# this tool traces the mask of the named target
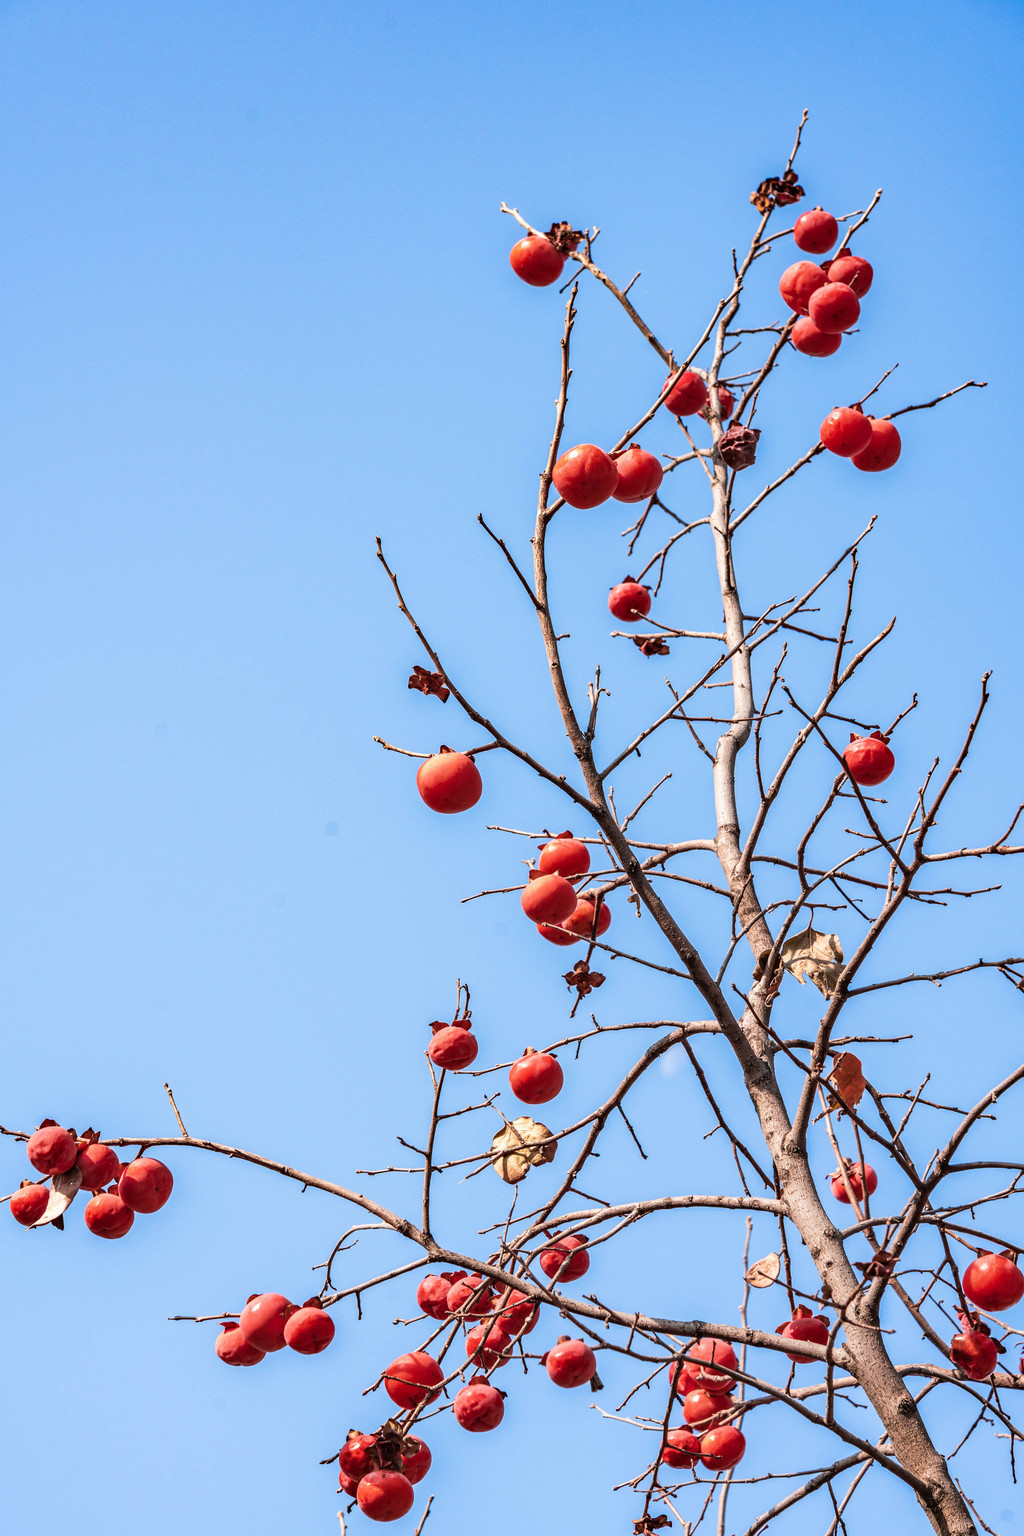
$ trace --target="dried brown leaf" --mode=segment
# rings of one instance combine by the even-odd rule
[[[772,1285],[779,1277],[781,1269],[781,1260],[779,1254],[773,1252],[753,1264],[746,1272],[745,1279],[748,1284],[756,1288],[766,1288]]]
[[[852,1052],[845,1052],[837,1058],[830,1077],[830,1081],[833,1087],[841,1097],[844,1105],[851,1108],[856,1107],[864,1093],[866,1084],[860,1059]]]
[[[491,1163],[505,1183],[516,1184],[522,1180],[532,1166],[538,1166],[551,1162],[558,1148],[548,1127],[522,1115],[499,1131],[491,1141]]]
[[[805,195],[804,190],[797,182],[796,173],[791,168],[781,177],[766,177],[750,195],[750,201],[761,214],[766,213],[777,207],[790,205]]]
[[[60,1221],[82,1184],[82,1171],[75,1165],[69,1171],[53,1176],[47,1205],[42,1214],[32,1225],[38,1227]]]
[[[412,674],[408,681],[408,688],[420,691],[426,696],[436,696],[445,703],[450,695],[450,691],[445,682],[443,675],[439,672],[431,672],[419,665],[414,665]]]
[[[633,642],[645,656],[649,657],[655,655],[670,655],[670,649],[666,641],[660,636],[653,636],[645,637],[633,636]]]
[[[820,933],[809,927],[805,931],[786,941],[781,948],[782,964],[802,984],[809,979],[827,999],[832,996],[844,963],[842,948],[837,935]]]

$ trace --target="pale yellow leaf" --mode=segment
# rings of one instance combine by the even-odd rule
[[[809,979],[827,999],[833,995],[836,983],[843,968],[843,951],[837,935],[819,933],[809,926],[805,931],[785,941],[781,948],[782,963],[801,984]]]
[[[553,1161],[557,1146],[548,1128],[525,1115],[513,1121],[495,1135],[491,1144],[491,1161],[499,1176],[507,1183],[516,1184],[525,1177],[531,1166],[538,1166]]]
[[[770,1286],[778,1279],[781,1268],[780,1254],[773,1252],[753,1264],[747,1271],[745,1277],[748,1284],[756,1288],[765,1288]]]

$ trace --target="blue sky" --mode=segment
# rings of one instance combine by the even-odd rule
[[[162,1083],[172,1082],[189,1129],[341,1179],[393,1160],[394,1138],[424,1124],[424,1029],[469,978],[483,1053],[497,1060],[563,1033],[567,1008],[556,952],[542,953],[510,899],[459,905],[466,893],[511,882],[523,852],[485,826],[564,826],[566,811],[513,766],[485,757],[486,797],[466,818],[432,818],[416,799],[408,760],[381,754],[374,733],[421,751],[478,740],[445,708],[404,689],[416,652],[372,557],[378,532],[454,671],[542,753],[563,752],[528,613],[474,521],[479,511],[524,549],[556,388],[561,300],[514,280],[503,197],[541,225],[557,217],[601,227],[601,255],[660,333],[684,350],[728,280],[728,250],[750,236],[749,189],[783,163],[802,107],[812,112],[799,170],[811,200],[845,212],[886,188],[861,250],[876,264],[869,323],[823,373],[795,358],[763,419],[768,473],[812,440],[821,416],[899,362],[887,409],[978,377],[990,387],[910,420],[898,469],[875,478],[823,461],[751,534],[749,568],[756,591],[784,595],[879,513],[864,561],[863,626],[901,614],[886,659],[858,690],[858,708],[885,719],[917,689],[922,701],[903,738],[907,777],[954,743],[989,665],[996,697],[971,780],[949,811],[949,837],[983,831],[1020,797],[1020,316],[1016,269],[1022,234],[1015,163],[1024,25],[1015,3],[865,4],[854,15],[818,5],[521,4],[511,11],[463,4],[103,3],[0,6],[2,553],[0,557],[0,923],[6,1054],[2,1123],[28,1128],[47,1115],[112,1134],[173,1131]],[[170,1313],[228,1310],[264,1287],[303,1296],[341,1228],[332,1201],[198,1154],[176,1156],[173,1202],[118,1244],[95,1243],[73,1211],[65,1235],[0,1226],[5,1291],[3,1476],[14,1530],[94,1536],[336,1531],[334,1476],[316,1465],[360,1418],[362,1388],[408,1340],[413,1286],[368,1299],[361,1327],[345,1308],[329,1353],[231,1373],[214,1361],[210,1332],[164,1321]],[[519,1386],[500,1433],[467,1442],[450,1423],[436,1429],[433,1532],[457,1531],[501,1488],[502,1528],[626,1530],[631,1506],[607,1487],[640,1468],[635,1438],[539,1381]],[[871,1026],[919,1037],[891,1074],[900,1089],[932,1069],[938,1096],[985,1084],[1017,1050],[1017,1015],[993,984],[969,992],[894,998]],[[625,721],[648,713],[662,678],[608,638],[603,593],[624,571],[618,510],[558,528],[554,549],[576,683],[601,658]],[[708,1315],[734,1287],[743,1233],[711,1218],[630,1235],[595,1275],[600,1289],[683,1315]],[[610,441],[651,399],[663,370],[602,292],[583,292],[569,438]],[[730,1177],[686,1073],[667,1071],[642,1089],[639,1118],[683,1189]],[[893,942],[903,966],[1017,947],[1016,886],[1002,906],[978,900]],[[618,968],[600,996],[601,1021],[686,1014],[671,985]],[[561,1099],[567,1118],[605,1091],[629,1055],[614,1045],[579,1068]],[[479,1179],[442,1200],[453,1241],[495,1218],[495,1190]],[[703,828],[703,788],[673,742],[672,836]],[[665,601],[715,622],[700,557],[671,576]],[[778,1411],[752,1434],[751,1471],[769,1470],[791,1430]],[[993,1470],[982,1514],[1011,1530],[1016,1497]],[[346,1260],[355,1277],[405,1251],[369,1237]],[[623,1134],[607,1187],[664,1179],[636,1167]],[[867,1488],[860,1513],[913,1516],[901,1492]],[[20,1150],[0,1146],[6,1188],[24,1176]],[[989,1440],[961,1456],[968,1477],[994,1454]],[[754,291],[766,320],[778,309],[767,273]],[[794,1018],[813,1020],[814,1002],[792,987]],[[787,1529],[824,1530],[824,1506]]]

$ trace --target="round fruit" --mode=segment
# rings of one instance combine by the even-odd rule
[[[162,1208],[169,1198],[173,1187],[173,1177],[169,1168],[159,1160],[149,1157],[139,1157],[129,1164],[122,1172],[118,1181],[118,1194],[127,1206],[135,1212],[141,1214],[153,1213]]]
[[[414,1351],[398,1357],[387,1369],[384,1380],[385,1388],[392,1400],[401,1408],[416,1408],[434,1399],[444,1378],[443,1371],[435,1359],[423,1351]]]
[[[853,291],[847,284],[827,282],[812,293],[808,302],[808,315],[818,329],[831,334],[845,332],[855,325],[860,313],[860,303]]]
[[[836,455],[849,458],[862,451],[872,440],[872,421],[858,409],[846,407],[835,407],[820,425],[820,440],[826,449]]]
[[[285,1344],[297,1352],[306,1355],[318,1354],[327,1348],[335,1336],[335,1323],[323,1308],[306,1305],[293,1312],[286,1321],[283,1335]]]
[[[819,289],[824,286],[827,280],[823,269],[814,263],[802,260],[790,266],[782,275],[779,285],[780,294],[787,306],[798,314],[807,315],[810,298]]]
[[[518,1291],[503,1289],[495,1301],[494,1312],[499,1319],[503,1328],[511,1338],[532,1332],[539,1319],[540,1306]]]
[[[676,1469],[690,1470],[695,1466],[700,1454],[700,1442],[690,1431],[682,1429],[669,1430],[666,1436],[666,1441],[661,1454],[661,1463]]]
[[[539,1259],[540,1267],[547,1276],[562,1283],[580,1278],[589,1268],[589,1256],[585,1249],[587,1238],[581,1235],[561,1236],[555,1233],[555,1240],[541,1252]]]
[[[891,468],[899,459],[901,452],[901,440],[898,430],[891,421],[881,419],[869,418],[872,429],[872,435],[867,447],[855,456],[852,461],[855,467],[866,472],[879,472]]]
[[[433,1036],[427,1049],[428,1056],[435,1065],[448,1070],[462,1070],[474,1061],[478,1053],[478,1040],[467,1028],[454,1024],[437,1031]]]
[[[491,1309],[492,1291],[479,1274],[457,1276],[448,1291],[447,1300],[448,1314],[465,1311],[466,1316],[485,1316]]]
[[[379,1468],[379,1458],[376,1452],[376,1438],[351,1429],[339,1453],[339,1466],[342,1473],[356,1483],[369,1472]]]
[[[527,1048],[524,1054],[512,1067],[509,1075],[510,1085],[515,1096],[526,1104],[535,1105],[547,1103],[558,1095],[563,1085],[564,1075],[561,1066],[553,1056]]]
[[[666,408],[677,417],[698,413],[702,410],[708,399],[707,385],[702,377],[689,369],[679,376],[663,403]]]
[[[103,1188],[118,1178],[119,1160],[115,1150],[98,1142],[80,1143],[75,1165],[82,1173],[82,1189],[97,1190]]]
[[[11,1214],[18,1223],[27,1227],[31,1226],[41,1217],[47,1206],[49,1198],[49,1188],[42,1184],[26,1184],[12,1195],[9,1202]]]
[[[860,298],[867,293],[871,286],[873,278],[873,269],[870,263],[864,258],[852,255],[849,251],[843,251],[827,265],[827,277],[829,282],[846,283]]]
[[[529,235],[516,243],[511,250],[509,259],[514,271],[524,281],[532,286],[549,286],[559,279],[565,264],[565,257],[547,237],[542,235]]]
[[[414,1501],[413,1487],[407,1477],[396,1471],[380,1468],[365,1475],[358,1484],[356,1496],[360,1510],[372,1520],[380,1522],[388,1522],[401,1518],[411,1509]]]
[[[850,777],[859,784],[871,787],[879,784],[889,777],[895,765],[894,755],[888,745],[885,737],[879,731],[865,737],[859,737],[852,733],[850,743],[843,752],[843,759]]]
[[[818,1344],[824,1347],[828,1344],[830,1333],[829,1324],[825,1317],[812,1315],[809,1308],[799,1305],[794,1311],[791,1320],[779,1326],[776,1331],[780,1336]],[[810,1357],[794,1354],[788,1354],[787,1358],[795,1364],[809,1365],[815,1363]]]
[[[559,1387],[572,1388],[588,1383],[596,1373],[597,1367],[596,1357],[592,1349],[581,1339],[562,1337],[546,1355],[545,1365],[550,1378]]]
[[[416,1448],[410,1453],[402,1452],[402,1471],[410,1483],[415,1485],[422,1480],[430,1469],[432,1458],[430,1450],[424,1442],[417,1437],[411,1436],[406,1443]]]
[[[215,1351],[219,1359],[230,1366],[247,1367],[257,1364],[265,1358],[265,1352],[250,1344],[236,1322],[224,1322],[222,1334],[215,1341]]]
[[[542,874],[556,874],[568,879],[575,876],[586,874],[590,867],[590,854],[585,844],[571,837],[567,836],[551,840],[541,848],[538,861],[538,871]]]
[[[474,761],[467,754],[445,751],[426,759],[417,771],[416,782],[419,795],[429,808],[441,814],[456,814],[470,809],[479,801],[482,791],[482,779]]]
[[[489,1371],[507,1364],[511,1355],[512,1341],[502,1327],[499,1319],[493,1319],[478,1325],[469,1331],[465,1338],[466,1357],[481,1369]]]
[[[735,1378],[727,1373],[738,1368],[738,1359],[732,1347],[723,1340],[706,1337],[698,1341],[689,1351],[685,1359],[685,1365],[694,1382],[695,1386],[715,1394],[732,1392],[737,1384]]]
[[[88,1202],[83,1213],[86,1225],[93,1234],[109,1239],[120,1238],[126,1234],[134,1222],[134,1213],[117,1194],[99,1193]]]
[[[475,1378],[456,1394],[453,1404],[454,1416],[461,1427],[471,1432],[484,1432],[495,1428],[502,1420],[504,1412],[504,1400],[502,1394],[487,1381],[486,1377],[481,1376]]]
[[[700,1439],[701,1459],[705,1467],[715,1471],[725,1470],[737,1464],[743,1457],[745,1450],[745,1438],[739,1429],[732,1425],[725,1425],[714,1428]]]
[[[577,904],[575,888],[561,875],[541,875],[529,881],[521,894],[521,905],[524,912],[535,923],[561,924],[574,910]]]
[[[626,580],[611,589],[608,600],[608,607],[613,616],[622,622],[635,623],[647,616],[651,607],[651,594],[647,587],[635,582]]]
[[[596,911],[594,902],[588,898],[581,898],[576,904],[569,916],[563,920],[562,926],[582,938],[589,939],[602,936],[611,923],[611,912],[606,902],[602,902],[599,916]]]
[[[562,928],[541,924],[536,924],[538,933],[548,941],[560,946],[568,946],[579,942],[579,936],[566,931]]]
[[[734,1405],[731,1396],[710,1394],[702,1389],[696,1389],[686,1394],[683,1400],[683,1416],[687,1423],[695,1428],[699,1434],[711,1428],[715,1421],[733,1409]]]
[[[355,1497],[357,1492],[359,1479],[349,1477],[344,1471],[340,1471],[339,1476],[339,1489],[349,1497]]]
[[[462,1278],[454,1273],[427,1275],[419,1284],[416,1294],[416,1303],[425,1314],[439,1320],[445,1319],[448,1315],[447,1297],[455,1278]]]
[[[794,232],[795,242],[800,249],[808,253],[820,255],[830,250],[838,238],[839,229],[837,220],[819,206],[802,214],[796,221]]]
[[[1013,1260],[1005,1255],[983,1251],[965,1270],[962,1281],[965,1296],[976,1306],[988,1311],[1001,1311],[1013,1306],[1024,1296],[1024,1274]]]
[[[570,506],[580,509],[590,509],[604,502],[615,493],[619,478],[615,462],[600,448],[591,444],[581,444],[569,450],[558,459],[552,471],[552,480],[559,494]]]
[[[264,1293],[249,1299],[240,1316],[239,1325],[248,1341],[264,1352],[275,1352],[285,1347],[284,1329],[288,1319],[297,1308],[285,1297],[278,1293]]]
[[[858,1203],[863,1202],[865,1181],[868,1195],[873,1194],[877,1187],[877,1174],[871,1165],[857,1163],[849,1166],[847,1176],[851,1190]],[[831,1178],[831,1186],[834,1197],[842,1203],[850,1205],[850,1199],[840,1173],[836,1173]]]
[[[823,357],[833,355],[839,348],[842,341],[842,334],[829,334],[820,330],[807,316],[801,316],[795,323],[790,334],[790,340],[794,348],[803,354],[815,357]]]
[[[614,460],[619,477],[617,487],[613,493],[614,499],[628,503],[633,503],[645,500],[658,491],[663,479],[663,469],[656,456],[633,444]]]
[[[690,1392],[698,1389],[698,1384],[685,1361],[676,1363],[671,1367],[670,1376],[672,1391],[682,1399]],[[727,1389],[716,1388],[716,1391],[731,1390]]]
[[[40,1128],[27,1140],[26,1149],[29,1160],[34,1168],[45,1176],[52,1176],[68,1171],[75,1163],[78,1153],[77,1139],[67,1130],[57,1125],[49,1125]]]
[[[994,1340],[985,1332],[966,1330],[951,1340],[950,1355],[951,1363],[963,1370],[970,1380],[985,1380],[991,1375],[998,1361],[998,1351]]]

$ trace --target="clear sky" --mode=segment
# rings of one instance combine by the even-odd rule
[[[523,852],[485,826],[563,827],[567,814],[551,796],[491,754],[479,810],[443,821],[421,808],[409,763],[372,745],[375,732],[419,750],[475,742],[453,712],[404,688],[418,653],[372,558],[378,532],[457,673],[544,753],[562,748],[528,616],[474,519],[481,510],[524,549],[555,396],[561,301],[512,277],[503,197],[540,225],[558,217],[602,227],[601,255],[664,336],[684,351],[728,279],[728,249],[750,237],[749,189],[783,164],[802,107],[812,112],[799,172],[812,200],[845,212],[886,188],[862,247],[877,269],[868,329],[826,375],[793,368],[771,408],[766,470],[794,458],[826,411],[899,362],[887,408],[981,377],[990,388],[911,420],[897,471],[864,478],[831,461],[772,511],[750,548],[764,590],[782,596],[877,512],[880,526],[865,554],[864,625],[898,610],[900,627],[860,706],[882,718],[921,693],[903,748],[915,766],[951,748],[987,666],[995,666],[993,714],[949,825],[984,831],[1021,797],[1019,103],[1024,15],[1012,0],[707,5],[566,0],[516,5],[168,0],[0,4],[0,498],[0,921],[5,1055],[2,1123],[28,1128],[47,1116],[117,1135],[174,1131],[162,1084],[171,1081],[189,1129],[343,1180],[384,1163],[425,1123],[424,1031],[468,978],[484,1055],[497,1060],[564,1032],[560,952],[543,952],[509,898],[460,906],[462,895],[513,882]],[[173,1156],[174,1200],[118,1244],[94,1241],[73,1209],[66,1232],[24,1233],[2,1212],[5,1528],[38,1536],[329,1536],[338,1504],[330,1456],[351,1424],[371,1427],[360,1391],[411,1337],[412,1283],[338,1309],[339,1337],[327,1354],[231,1373],[214,1360],[212,1332],[165,1318],[232,1308],[266,1287],[303,1297],[342,1227],[334,1201],[195,1152]],[[636,1512],[608,1487],[639,1469],[636,1431],[604,1423],[581,1397],[521,1381],[499,1432],[469,1440],[447,1420],[435,1432],[433,1536],[474,1528],[619,1536]],[[600,1292],[679,1316],[734,1315],[741,1230],[713,1219],[646,1228],[594,1267]],[[903,1089],[932,1068],[938,1096],[982,1084],[1019,1050],[1019,1017],[996,989],[893,1000],[870,1023],[923,1032],[892,1081]],[[603,442],[644,409],[663,373],[607,296],[583,294],[570,437]],[[579,678],[600,658],[623,691],[662,684],[607,634],[604,591],[625,572],[616,512],[557,544]],[[681,1190],[729,1178],[687,1074],[668,1070],[643,1089],[642,1118]],[[977,900],[928,935],[911,927],[904,967],[1019,945],[1013,909]],[[669,984],[616,968],[600,997],[601,1021],[688,1014]],[[468,1241],[499,1209],[490,1177],[454,1188],[442,1207],[452,1240]],[[612,1047],[580,1066],[559,1103],[567,1119],[606,1093],[626,1055]],[[770,1471],[797,1441],[781,1411],[762,1415],[745,1469]],[[346,1282],[407,1251],[372,1234],[343,1259]],[[1002,1471],[991,1473],[986,1518],[1005,1534],[1022,1518]],[[902,1493],[877,1489],[859,1509],[920,1522]],[[607,1177],[632,1190],[645,1180],[623,1134]],[[679,795],[671,836],[705,832],[705,805]],[[714,611],[696,569],[674,577],[673,597]],[[0,1145],[5,1191],[25,1174],[22,1151]],[[785,1529],[823,1532],[823,1505]],[[964,1453],[964,1473],[1004,1449]]]

